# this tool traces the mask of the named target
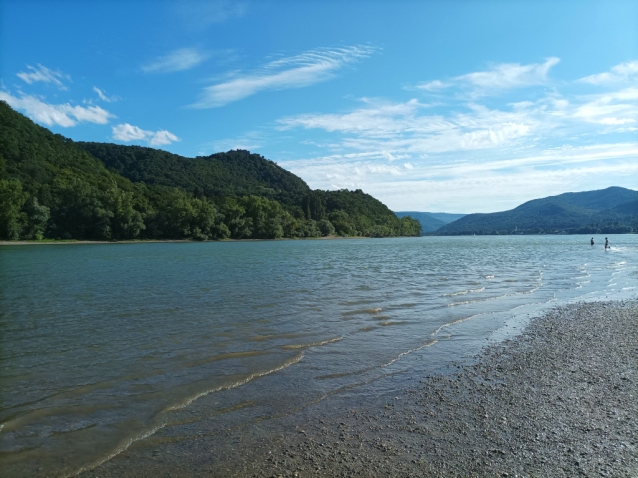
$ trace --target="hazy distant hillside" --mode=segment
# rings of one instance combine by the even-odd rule
[[[430,212],[426,214],[428,214],[437,219],[438,219],[446,224],[450,223],[459,219],[465,216],[467,214],[457,214],[437,212]]]
[[[435,231],[441,227],[464,216],[464,214],[436,213],[411,211],[410,211],[395,212],[398,217],[403,217],[410,216],[415,219],[416,219],[421,223],[423,233]]]
[[[563,194],[529,201],[509,211],[487,214],[470,214],[440,228],[434,234],[452,235],[475,234],[502,234],[577,233],[625,233],[638,231],[638,191],[617,187],[612,187],[602,190]]]

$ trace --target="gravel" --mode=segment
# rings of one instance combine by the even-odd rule
[[[324,404],[277,420],[262,428],[257,424],[223,433],[201,434],[193,439],[131,449],[84,475],[91,476],[219,476],[293,477],[330,476],[400,477],[445,476],[563,477],[588,476],[638,477],[638,302],[634,301],[582,303],[559,307],[530,322],[523,334],[484,349],[474,364],[459,368],[455,374],[421,377],[418,388],[410,381],[410,389],[379,397],[340,402],[335,412]]]

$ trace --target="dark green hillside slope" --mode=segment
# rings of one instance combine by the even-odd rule
[[[570,233],[624,233],[638,231],[638,216],[635,205],[638,195],[638,191],[617,187],[611,187],[603,190],[574,193],[570,193],[529,201],[509,211],[487,214],[470,214],[439,229],[434,233],[444,235],[483,234],[507,234]]]
[[[197,239],[311,237],[333,234],[375,236],[418,235],[421,231],[418,222],[407,218],[399,219],[377,200],[359,191],[311,191],[302,180],[259,156],[243,151],[232,151],[194,160],[147,148],[132,148],[92,143],[97,151],[106,156],[108,166],[72,141],[35,124],[0,100],[0,240],[53,238],[100,240],[193,238]],[[119,171],[126,172],[129,178],[122,176]]]
[[[137,146],[128,146],[105,143],[77,142],[77,145],[99,159],[109,168],[115,169],[123,176],[134,182],[167,186],[178,187],[199,196],[216,197],[236,197],[255,195],[275,199],[286,205],[299,204],[310,191],[308,185],[300,178],[259,155],[242,150],[219,153],[204,157],[188,158],[160,150]]]

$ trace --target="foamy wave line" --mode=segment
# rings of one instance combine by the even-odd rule
[[[454,302],[447,305],[449,307],[457,306],[461,305],[465,305],[473,303],[484,302],[501,298],[506,297],[510,294],[503,294],[505,295],[496,296],[482,299],[470,300],[458,302]]]
[[[439,341],[437,340],[433,340],[431,341],[426,343],[420,346],[413,349],[410,349],[406,351],[401,353],[395,358],[391,360],[385,364],[382,364],[381,367],[382,368],[386,367],[399,360],[404,356],[409,354],[431,346],[437,343]]]
[[[436,335],[444,328],[461,323],[476,317],[487,314],[485,313],[479,313],[481,314],[476,314],[468,317],[462,318],[456,320],[442,325],[437,328],[431,335]]]
[[[230,384],[224,385],[199,393],[188,399],[183,403],[171,406],[164,410],[167,412],[185,408],[198,399],[204,396],[224,390],[228,390],[236,388],[245,384],[253,380],[276,372],[284,369],[300,361],[303,357],[303,353],[299,353],[298,355],[289,361],[273,369],[262,372],[250,374],[249,376],[244,379]]]
[[[99,466],[123,452],[127,449],[134,443],[149,437],[156,433],[158,431],[166,426],[166,421],[148,431],[144,432],[136,437],[131,438],[117,448],[107,456],[91,464],[82,467],[78,470],[70,474],[64,476],[68,478],[74,477],[84,472],[89,471]]]
[[[282,348],[287,349],[299,349],[312,347],[317,346],[322,346],[326,344],[331,343],[337,342],[343,339],[343,338],[344,337],[340,336],[335,338],[329,339],[323,341],[310,343],[306,344],[300,344],[286,345],[282,346]]]
[[[451,297],[460,295],[464,295],[470,293],[474,293],[481,292],[485,290],[485,286],[480,288],[474,289],[470,289],[463,291],[456,292],[448,294],[445,294],[446,297]]]
[[[538,286],[526,291],[513,293],[509,294],[505,294],[498,296],[490,297],[482,299],[470,300],[458,302],[454,302],[446,305],[449,307],[469,304],[474,303],[484,302],[501,298],[507,297],[511,297],[515,296],[520,295],[530,294],[540,289],[543,284],[541,282]]]
[[[299,353],[296,357],[276,368],[263,372],[251,374],[245,379],[226,385],[221,386],[195,395],[183,403],[169,407],[159,413],[173,411],[185,408],[196,400],[211,393],[236,388],[253,380],[279,371],[301,361],[303,357],[303,353]],[[129,439],[105,457],[85,466],[74,472],[65,476],[65,478],[73,477],[81,473],[92,470],[126,450],[135,442],[148,438],[167,425],[166,420],[163,423],[135,437]]]

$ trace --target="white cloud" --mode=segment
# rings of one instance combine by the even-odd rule
[[[453,83],[445,83],[439,80],[436,80],[425,83],[420,83],[415,88],[430,91],[436,91],[450,87]]]
[[[98,96],[102,101],[107,102],[114,102],[116,101],[120,98],[116,95],[108,96],[105,91],[98,88],[94,86],[93,91],[97,93]]]
[[[547,75],[551,67],[559,63],[560,58],[552,57],[547,59],[544,63],[521,65],[517,63],[501,64],[493,66],[490,70],[470,73],[455,78],[461,81],[468,82],[476,87],[487,89],[505,89],[523,87],[547,83]]]
[[[598,85],[625,82],[637,79],[638,77],[638,61],[630,61],[612,67],[610,72],[605,72],[588,76],[580,79],[579,82],[588,83]]]
[[[199,101],[192,106],[199,108],[215,108],[245,98],[265,90],[275,90],[305,87],[328,79],[334,76],[338,70],[361,59],[368,57],[376,50],[372,47],[366,46],[354,46],[330,49],[326,48],[309,51],[296,56],[284,58],[270,62],[252,73],[240,76],[205,88]]]
[[[462,212],[490,212],[512,208],[527,200],[573,190],[598,189],[612,185],[638,188],[638,142],[603,144],[575,147],[570,146],[541,150],[538,154],[511,156],[482,161],[476,155],[458,160],[411,164],[412,168],[405,166],[401,170],[391,165],[375,163],[375,157],[368,153],[337,155],[290,161],[279,161],[280,165],[303,177],[311,187],[323,189],[360,188],[378,198],[394,210],[429,210],[434,209]]]
[[[603,124],[623,124],[629,122],[633,122],[638,116],[638,88],[626,88],[618,91],[584,97],[587,101],[576,108],[573,115],[574,117],[585,121]],[[618,118],[621,114],[623,118]]]
[[[471,103],[455,88],[442,105],[424,104],[415,99],[401,102],[365,98],[350,111],[304,114],[279,119],[277,128],[313,145],[313,154],[307,159],[279,160],[279,164],[304,178],[312,187],[321,189],[362,188],[396,210],[441,210],[467,212],[488,212],[512,208],[528,199],[569,191],[598,189],[613,185],[638,189],[638,143],[608,143],[608,138],[634,137],[638,120],[638,88],[627,85],[612,91],[583,95],[574,93],[573,89],[563,96],[558,85],[541,97],[522,89],[508,93],[508,103],[491,100],[487,105],[478,100],[480,93]],[[503,73],[503,79],[497,81],[487,76],[464,75],[455,86],[462,88],[492,89],[539,84],[547,81],[547,72],[557,60],[551,59],[541,65],[500,65],[492,70]],[[312,130],[320,130],[322,142],[313,141]],[[405,156],[410,158],[409,163],[394,161]]]
[[[28,72],[20,72],[16,75],[28,84],[32,84],[36,82],[52,83],[61,89],[67,89],[62,80],[70,80],[70,76],[65,74],[58,70],[51,70],[38,63],[38,67],[34,67],[27,65]]]
[[[527,112],[510,112],[493,110],[477,105],[471,105],[470,113],[458,114],[445,117],[438,115],[422,115],[418,113],[426,106],[413,99],[403,103],[393,103],[365,100],[366,106],[344,114],[306,114],[279,120],[280,128],[285,129],[300,127],[306,129],[322,129],[328,132],[338,132],[345,135],[339,146],[348,149],[363,151],[377,151],[385,160],[403,159],[405,154],[418,153],[436,153],[487,148],[504,145],[516,139],[527,135],[542,125]]]
[[[182,48],[165,55],[146,65],[142,66],[142,70],[147,73],[161,73],[181,71],[193,68],[202,62],[206,59],[206,55],[203,54],[192,48]]]
[[[166,130],[161,130],[156,132],[155,132],[149,142],[150,145],[156,146],[170,144],[173,142],[180,141],[180,139],[175,135]]]
[[[113,139],[125,142],[136,141],[144,141],[153,146],[158,146],[170,144],[173,142],[180,141],[180,138],[166,130],[161,130],[156,132],[140,129],[142,128],[125,123],[113,127],[112,130]]]
[[[22,95],[19,99],[5,92],[0,91],[0,100],[6,101],[9,105],[16,109],[24,111],[30,117],[36,121],[44,124],[48,126],[58,125],[64,127],[70,127],[74,126],[79,122],[87,122],[99,124],[107,124],[110,118],[116,117],[107,111],[97,106],[84,107],[67,104],[52,105],[44,102],[35,96]]]

